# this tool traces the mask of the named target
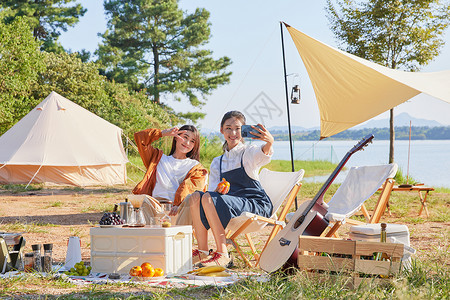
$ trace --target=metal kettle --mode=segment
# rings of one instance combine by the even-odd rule
[[[121,202],[117,204],[119,207],[119,212],[120,216],[124,221],[125,225],[126,224],[129,222],[132,212],[132,206],[130,202],[128,202],[128,199],[125,199],[125,202]]]

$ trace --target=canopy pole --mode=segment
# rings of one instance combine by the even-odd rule
[[[290,151],[291,162],[292,172],[295,172],[294,160],[293,155],[293,147],[291,131],[290,115],[289,104],[289,97],[287,79],[286,65],[285,58],[284,40],[283,33],[283,22],[280,22],[281,39],[282,51],[283,64],[284,72],[285,92],[287,111],[288,129],[289,133]],[[295,197],[295,209],[297,210],[298,208],[297,197]]]
[[[408,158],[407,169],[406,184],[408,184],[409,178],[409,173],[410,157],[410,152],[411,136],[411,131],[412,123],[410,119],[409,135],[408,153]]]

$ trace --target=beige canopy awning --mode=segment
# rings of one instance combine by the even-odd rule
[[[402,103],[419,94],[424,93],[436,98],[450,103],[450,70],[429,73],[417,72],[407,72],[388,68],[353,55],[327,45],[310,37],[290,26],[285,24],[302,59],[308,73],[315,93],[319,108],[321,121],[321,138],[329,137],[368,120]]]

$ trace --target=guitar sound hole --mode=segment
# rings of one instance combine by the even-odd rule
[[[303,215],[299,217],[294,224],[294,229],[296,229],[303,223],[305,216],[304,217]]]

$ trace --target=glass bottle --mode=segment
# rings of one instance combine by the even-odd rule
[[[33,255],[33,266],[34,270],[38,272],[42,272],[41,253],[41,244],[34,244],[36,245],[32,245]]]
[[[381,223],[380,241],[385,243],[386,241],[386,230],[387,224],[385,223]],[[383,254],[382,252],[378,252],[376,256],[376,259],[377,261],[382,260],[383,256]]]
[[[380,238],[380,242],[386,242],[386,230],[387,224],[385,223],[381,223],[381,229]]]
[[[53,244],[49,243],[51,244],[45,244],[43,245],[44,249],[43,262],[43,271],[47,273],[51,272],[52,270],[52,263],[53,265],[52,256],[52,250]]]
[[[25,253],[24,258],[24,271],[27,272],[32,272],[34,267],[34,253],[30,252],[29,253]]]

